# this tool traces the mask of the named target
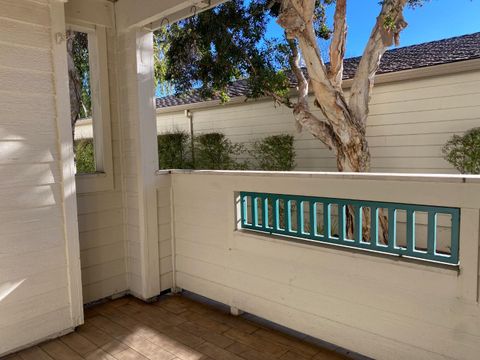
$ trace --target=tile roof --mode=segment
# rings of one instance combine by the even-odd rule
[[[480,58],[480,32],[476,33],[430,42],[388,50],[383,56],[377,74],[382,74],[443,64]],[[205,99],[201,97],[196,90],[187,95],[173,95],[155,99],[157,108],[162,108],[174,106],[198,103],[210,100],[217,100],[216,98],[210,99]],[[231,97],[243,96],[248,94],[248,86],[246,80],[239,80],[232,83],[228,88],[227,94]],[[353,77],[361,57],[345,58],[344,65],[344,79],[348,79]]]

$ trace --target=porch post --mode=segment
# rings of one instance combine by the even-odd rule
[[[118,48],[120,64],[118,76],[121,82],[120,101],[120,111],[122,139],[124,145],[123,149],[128,149],[128,153],[124,154],[125,202],[126,212],[127,236],[126,240],[127,258],[128,286],[133,294],[146,300],[160,294],[160,280],[157,211],[155,173],[158,167],[154,86],[153,45],[153,33],[142,29],[134,29],[119,35]]]

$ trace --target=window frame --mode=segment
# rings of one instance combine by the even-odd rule
[[[76,174],[75,177],[77,188],[77,193],[86,193],[113,190],[114,186],[113,172],[112,149],[110,104],[109,84],[106,27],[97,25],[87,25],[67,24],[67,30],[87,33],[88,41],[92,114],[92,125],[94,149],[96,172],[92,173]]]

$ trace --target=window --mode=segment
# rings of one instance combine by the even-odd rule
[[[111,149],[109,84],[108,77],[106,31],[104,27],[95,26],[89,27],[72,25],[67,28],[67,47],[70,87],[71,116],[75,156],[77,192],[89,192],[113,189],[113,174]]]

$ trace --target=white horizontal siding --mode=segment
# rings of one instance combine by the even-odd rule
[[[158,229],[160,280],[160,287],[161,291],[171,289],[173,284],[172,263],[172,220],[171,213],[172,209],[171,198],[171,179],[169,175],[167,175],[159,178],[157,189],[157,205]]]
[[[301,176],[294,177],[212,174],[186,174],[176,173],[172,175],[175,216],[175,258],[177,286],[223,302],[294,329],[375,358],[390,359],[408,358],[413,359],[476,359],[480,349],[480,315],[477,300],[479,290],[477,281],[479,244],[478,231],[478,184],[463,184],[459,182],[423,182],[413,181],[343,179]],[[294,187],[299,194],[337,197],[341,196],[409,203],[438,204],[462,207],[463,227],[460,247],[464,249],[461,255],[462,268],[460,272],[427,264],[412,263],[326,246],[316,246],[295,243],[281,238],[235,231],[235,192],[240,190],[288,193]],[[470,218],[468,213],[477,214]]]
[[[116,74],[114,70],[116,65],[115,56],[115,36],[113,30],[107,30],[107,53],[109,68],[111,123],[112,127],[112,144],[114,183],[113,190],[77,194],[77,200],[81,257],[82,279],[84,303],[88,303],[93,301],[124,292],[128,289],[127,278],[127,254],[125,246],[125,225],[123,201],[123,188],[121,179],[122,173],[122,160],[117,107]],[[87,122],[90,127],[89,132],[86,137],[91,137],[91,120],[82,120],[80,124]],[[82,125],[76,128],[75,138],[81,131]]]
[[[61,167],[59,155],[52,53],[50,5],[45,1],[11,0],[0,0],[0,211],[0,340],[0,355],[19,347],[52,336],[73,326],[69,286],[67,254],[63,211]]]
[[[449,173],[457,172],[450,164],[443,159],[441,148],[453,134],[460,134],[471,128],[480,126],[480,70],[388,83],[378,84],[374,87],[367,127],[367,137],[370,145],[372,157],[372,171],[384,172]],[[295,128],[294,120],[290,110],[280,106],[275,107],[271,101],[251,101],[245,103],[226,105],[205,109],[192,109],[195,133],[218,131],[225,133],[232,141],[250,143],[266,136],[287,133],[295,136],[297,170],[336,170],[336,163],[331,152],[306,131],[298,133]],[[175,130],[189,131],[189,123],[182,112],[157,113],[157,125],[159,133]],[[317,108],[314,113],[321,116]]]

